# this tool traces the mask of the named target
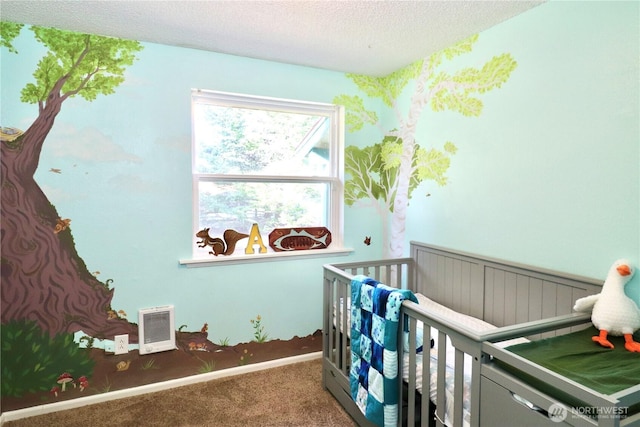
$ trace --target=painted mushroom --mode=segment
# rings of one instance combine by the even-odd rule
[[[87,378],[86,376],[82,376],[78,378],[78,382],[80,391],[82,391],[90,386]]]
[[[60,388],[58,386],[54,386],[50,391],[50,394],[54,395],[54,397],[57,397],[59,392],[60,392]]]
[[[66,384],[70,382],[73,382],[73,378],[69,373],[65,372],[58,377],[57,382],[57,383],[61,385],[61,391],[64,392],[66,388]]]

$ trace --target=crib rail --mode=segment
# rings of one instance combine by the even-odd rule
[[[323,351],[324,358],[334,365],[341,372],[348,377],[349,373],[348,335],[349,323],[349,307],[347,302],[350,297],[351,281],[354,276],[360,274],[367,276],[387,285],[408,289],[412,289],[413,277],[413,262],[411,258],[400,258],[374,261],[333,264],[324,266],[323,327],[324,334]]]
[[[430,398],[435,405],[435,426],[445,426],[446,412],[448,405],[453,407],[448,421],[450,425],[459,426],[468,425],[475,426],[479,425],[476,417],[471,416],[465,417],[465,402],[467,402],[466,412],[472,415],[479,403],[479,390],[471,386],[470,383],[479,384],[480,366],[483,361],[482,345],[483,335],[475,335],[463,326],[435,314],[422,311],[418,305],[407,300],[403,305],[402,313],[409,325],[409,333],[408,362],[405,368],[403,359],[401,369],[408,370],[408,385],[406,398],[409,402],[405,425],[428,425],[422,414],[428,414]],[[432,338],[437,338],[436,358],[430,357],[430,350],[424,347],[422,364],[416,363],[417,355],[418,337],[422,337],[422,343],[429,343]],[[416,400],[416,387],[418,378],[422,379],[422,400]],[[453,357],[447,350],[447,339],[451,340]],[[436,372],[435,385],[431,379],[431,370]],[[453,374],[453,387],[448,387],[447,382]],[[471,364],[465,367],[465,356],[471,358]],[[431,328],[436,329],[437,337],[431,337]],[[471,382],[465,380],[465,376],[471,377]],[[417,423],[420,417],[422,424]]]

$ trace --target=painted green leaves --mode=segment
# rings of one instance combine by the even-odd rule
[[[123,76],[127,66],[131,65],[136,58],[135,53],[143,48],[139,42],[114,38],[69,32],[52,28],[32,27],[36,39],[49,49],[48,53],[40,60],[34,73],[35,83],[28,83],[21,93],[21,101],[28,103],[44,103],[51,92],[55,92],[66,98],[78,95],[89,101],[94,100],[99,94],[106,95],[113,93],[115,88],[125,80]]]
[[[0,47],[6,47],[9,51],[13,53],[18,53],[12,43],[14,39],[18,36],[24,24],[2,21],[0,21]]]
[[[394,209],[395,194],[397,187],[398,170],[402,162],[402,153],[403,147],[402,140],[396,137],[386,136],[382,142],[361,149],[354,146],[347,147],[345,151],[345,171],[350,177],[345,184],[345,203],[352,206],[357,200],[369,198],[384,202],[392,213]],[[450,156],[456,152],[456,147],[452,142],[446,142],[442,151],[434,148],[427,150],[416,144],[414,148],[411,166],[411,176],[409,186],[409,198],[414,189],[425,179],[433,180],[440,185],[445,185],[447,181],[445,174],[450,164]]]
[[[370,97],[375,98],[379,98],[389,107],[393,107],[397,98],[408,83],[418,76],[422,67],[422,59],[404,68],[383,77],[377,77],[354,74],[347,74],[347,77],[351,78],[361,91]]]
[[[361,130],[364,124],[368,124],[375,125],[378,121],[378,117],[375,112],[366,110],[362,99],[358,96],[339,95],[334,98],[334,103],[345,107],[345,120],[347,131],[354,132]]]
[[[516,67],[517,63],[509,54],[503,54],[499,56],[495,56],[480,69],[472,68],[465,68],[452,75],[442,72],[435,76],[430,86],[433,95],[431,99],[431,106],[434,111],[452,110],[467,116],[478,116],[482,113],[483,102],[471,94],[483,93],[499,87],[508,80],[511,73]]]

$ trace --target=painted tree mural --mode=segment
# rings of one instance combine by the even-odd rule
[[[48,47],[48,52],[39,62],[33,74],[34,80],[21,90],[21,102],[37,105],[38,115],[28,129],[17,138],[1,142],[1,175],[2,255],[1,259],[2,289],[2,325],[18,320],[35,322],[41,330],[52,336],[81,330],[95,338],[111,338],[116,334],[126,333],[137,339],[137,328],[111,310],[113,290],[90,273],[76,250],[69,221],[61,218],[34,178],[43,146],[65,101],[78,96],[92,102],[97,96],[112,94],[123,81],[126,68],[136,59],[135,53],[143,49],[138,42],[69,32],[50,28],[31,27],[37,41]],[[22,24],[0,22],[1,46],[16,54],[13,42],[22,29]]]
[[[377,113],[365,109],[363,99],[358,96],[341,95],[336,97],[333,102],[345,106],[347,130],[353,132],[360,130],[366,124],[377,126],[384,135],[382,141],[362,149],[351,145],[345,151],[345,168],[348,178],[345,184],[345,204],[352,205],[361,202],[375,208],[390,230],[385,229],[383,240],[385,257],[402,257],[407,209],[413,192],[424,180],[433,180],[439,185],[447,184],[446,173],[450,164],[450,157],[457,151],[453,142],[445,142],[442,149],[420,147],[415,137],[416,127],[425,107],[429,104],[434,112],[449,110],[468,116],[480,116],[483,106],[482,101],[476,96],[499,87],[508,80],[517,63],[508,53],[493,57],[480,68],[465,68],[451,75],[440,67],[446,61],[471,51],[479,36],[475,35],[451,47],[438,52],[403,69],[384,77],[375,77],[351,74],[347,74],[365,95],[382,100],[383,104],[391,109],[398,121],[397,128],[390,130],[381,129]],[[411,81],[415,85],[408,111],[404,118],[405,105],[399,105],[397,99]]]

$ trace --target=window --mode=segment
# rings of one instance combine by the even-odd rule
[[[200,90],[192,90],[193,179],[194,193],[194,259],[213,258],[209,253],[211,247],[198,248],[195,233],[209,227],[209,236],[221,238],[225,230],[231,229],[244,234],[250,234],[253,224],[257,224],[264,244],[272,254],[268,235],[276,228],[325,226],[333,233],[330,248],[342,248],[343,164],[343,112],[340,106]],[[249,240],[238,241],[234,256],[244,257]]]

